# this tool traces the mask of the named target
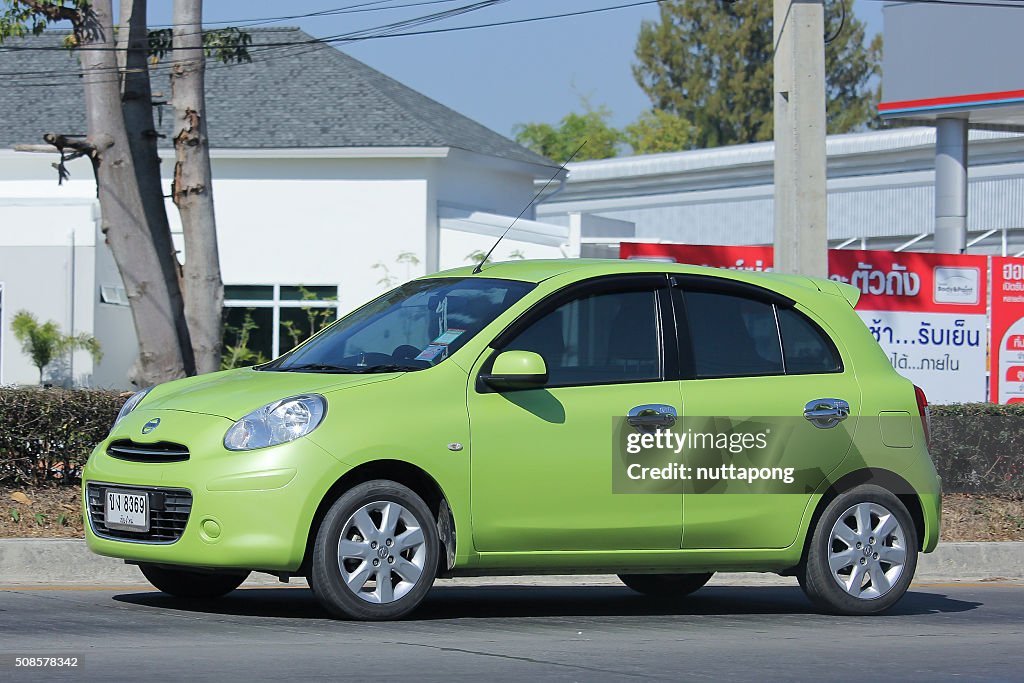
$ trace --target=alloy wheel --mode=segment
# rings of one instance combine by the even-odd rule
[[[827,559],[831,576],[851,596],[866,600],[877,599],[889,592],[902,575],[907,558],[906,535],[896,516],[884,506],[874,502],[860,502],[847,509],[837,520],[831,530]]]
[[[376,501],[364,505],[355,511],[344,524],[338,545],[338,562],[344,584],[353,593],[366,602],[384,604],[399,600],[411,591],[422,575],[427,554],[426,542],[418,521],[410,510],[395,501]]]

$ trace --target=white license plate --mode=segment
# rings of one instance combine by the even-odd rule
[[[150,520],[147,494],[113,490],[107,489],[105,493],[105,524],[108,528],[121,530],[145,532],[150,530]]]

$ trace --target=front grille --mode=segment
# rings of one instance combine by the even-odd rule
[[[150,543],[173,543],[180,538],[186,527],[192,506],[192,493],[186,489],[156,488],[108,484],[91,484],[86,485],[90,522],[95,535],[105,538]],[[147,494],[150,513],[150,531],[140,532],[106,528],[104,506],[105,491],[107,488],[130,492]]]
[[[189,449],[185,445],[167,442],[145,443],[138,443],[128,440],[117,440],[108,445],[107,454],[114,458],[136,462],[153,463],[162,463],[188,461],[190,455]]]

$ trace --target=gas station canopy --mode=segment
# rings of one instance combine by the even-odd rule
[[[1007,0],[986,0],[982,3],[905,2],[889,3],[884,8],[883,100],[877,109],[884,120],[900,119],[910,123],[932,123],[941,118],[966,119],[968,127],[1024,132],[1024,72],[1020,67],[1024,60],[1024,4]]]

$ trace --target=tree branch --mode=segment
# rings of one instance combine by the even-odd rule
[[[22,5],[34,12],[42,15],[53,21],[67,20],[76,23],[80,22],[83,16],[81,11],[77,8],[60,5],[51,4],[34,0],[16,0],[17,3]]]
[[[94,157],[97,151],[95,146],[83,139],[74,139],[78,136],[71,136],[62,134],[50,133],[46,133],[43,137],[44,141],[55,147],[61,152],[66,148],[71,149],[78,152],[78,156],[86,156]]]
[[[97,161],[97,150],[93,145],[83,139],[75,139],[80,136],[74,136],[51,133],[47,133],[42,137],[48,144],[57,150],[60,155],[60,162],[51,165],[58,171],[58,184],[60,185],[71,177],[66,167],[66,162],[85,156],[90,158],[95,173]],[[31,145],[23,144],[14,146],[16,151],[41,152],[50,150],[40,145]]]

